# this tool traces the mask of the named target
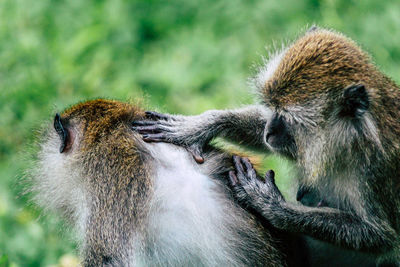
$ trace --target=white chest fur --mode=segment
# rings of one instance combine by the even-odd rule
[[[227,198],[223,192],[223,188],[214,180],[207,176],[194,161],[189,153],[184,149],[168,144],[152,144],[148,146],[155,157],[157,169],[154,182],[155,186],[154,196],[150,203],[149,234],[148,240],[151,254],[146,257],[145,262],[150,265],[171,266],[207,266],[236,265],[232,246],[237,238],[232,230],[233,224],[243,225],[240,216],[236,216],[234,205]]]

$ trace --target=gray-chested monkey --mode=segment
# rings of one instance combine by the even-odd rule
[[[329,30],[314,28],[270,59],[255,78],[255,83],[262,97],[262,104],[235,110],[209,111],[197,116],[183,116],[161,115],[149,112],[149,117],[159,117],[158,121],[139,122],[134,125],[146,141],[164,141],[187,147],[198,162],[204,161],[200,149],[215,136],[221,136],[247,146],[276,152],[294,160],[298,167],[300,184],[323,197],[324,204],[316,207],[307,207],[286,202],[270,179],[263,183],[254,178],[251,166],[244,167],[240,160],[236,160],[236,172],[230,174],[238,199],[256,210],[277,228],[303,234],[345,248],[377,255],[380,262],[400,263],[400,92],[398,86],[374,66],[369,56],[351,40],[343,35]]]
[[[232,155],[208,146],[203,150],[208,162],[202,165],[196,164],[186,149],[170,144],[149,144],[144,142],[139,134],[131,129],[131,122],[144,119],[144,113],[138,106],[109,100],[94,100],[75,105],[54,117],[54,126],[44,132],[33,181],[33,190],[39,203],[48,209],[61,211],[76,228],[80,239],[79,245],[84,266],[300,266],[307,266],[307,256],[300,238],[280,231],[252,215],[235,202],[226,176],[233,168]]]

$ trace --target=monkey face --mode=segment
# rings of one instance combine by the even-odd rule
[[[379,137],[376,135],[377,131],[376,127],[369,112],[370,102],[370,97],[367,90],[363,84],[354,84],[342,89],[341,93],[334,97],[329,101],[322,97],[316,99],[310,103],[303,103],[296,106],[288,107],[283,109],[278,106],[270,106],[274,111],[266,124],[263,137],[266,145],[269,149],[295,160],[307,157],[316,151],[328,150],[328,147],[343,148],[337,152],[340,153],[355,144],[366,141],[370,143],[374,143],[379,145]]]

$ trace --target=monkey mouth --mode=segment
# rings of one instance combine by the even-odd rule
[[[60,138],[61,144],[59,150],[60,153],[67,152],[72,146],[72,137],[69,130],[65,126],[60,115],[58,113],[55,115],[54,122],[54,128],[59,136]]]

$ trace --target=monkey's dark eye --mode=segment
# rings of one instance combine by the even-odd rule
[[[55,116],[54,121],[54,127],[61,140],[61,145],[59,150],[62,154],[68,146],[69,136],[68,131],[64,126],[61,120],[61,116],[57,113]]]

